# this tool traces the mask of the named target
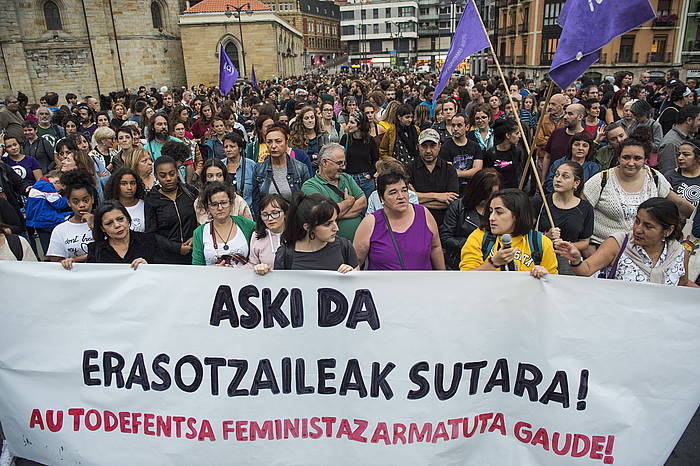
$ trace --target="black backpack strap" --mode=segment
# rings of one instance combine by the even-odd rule
[[[543,256],[542,245],[542,233],[534,230],[530,230],[528,234],[528,239],[531,252],[531,256],[536,265],[541,265],[542,260]]]
[[[496,241],[496,235],[489,232],[485,232],[482,242],[482,250],[483,260],[486,261],[490,254]]]
[[[605,170],[601,172],[601,184],[600,193],[602,193],[608,181],[609,174],[609,170]]]
[[[5,234],[5,236],[8,246],[12,253],[18,261],[23,261],[23,248],[20,240],[18,235],[12,234]]]
[[[650,171],[651,171],[651,175],[655,185],[657,188],[658,190],[659,184],[659,172],[655,169],[651,167],[649,167]]]

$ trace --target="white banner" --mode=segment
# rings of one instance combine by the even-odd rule
[[[125,266],[77,264],[69,273],[56,264],[0,263],[0,420],[14,454],[48,464],[479,464],[664,464],[700,401],[698,292],[690,289],[555,276],[538,282],[524,273],[462,272],[363,272],[344,275],[328,272],[274,272],[259,278],[251,272],[212,267],[142,266],[135,272]]]

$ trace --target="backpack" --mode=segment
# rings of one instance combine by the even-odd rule
[[[601,182],[600,195],[603,191],[608,181],[609,175],[609,168],[601,172]],[[653,168],[649,167],[654,183],[658,191],[659,184],[659,180],[658,171]]]
[[[18,261],[22,261],[23,257],[23,248],[20,240],[18,235],[12,234],[4,234],[9,248],[12,253]]]
[[[528,233],[528,242],[531,252],[531,256],[535,264],[536,265],[540,265],[543,257],[542,246],[542,233],[531,229]],[[496,236],[492,233],[486,232],[482,241],[482,259],[486,261],[492,250],[496,242]]]

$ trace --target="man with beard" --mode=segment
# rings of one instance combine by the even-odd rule
[[[53,125],[52,122],[53,112],[47,107],[39,107],[36,112],[37,120],[38,118],[37,136],[45,139],[50,142],[53,147],[59,139],[64,137],[64,129],[57,125]]]
[[[565,126],[564,111],[565,103],[567,99],[564,94],[554,94],[550,99],[547,109],[547,113],[541,116],[543,120],[539,130],[536,134],[534,141],[537,152],[537,159],[538,167],[543,167],[545,147],[553,132],[557,129]],[[542,173],[548,173],[543,169]]]
[[[564,127],[554,130],[547,142],[545,146],[542,164],[542,169],[544,174],[548,173],[550,164],[557,160],[566,156],[570,140],[574,135],[584,131],[582,123],[586,115],[585,107],[581,104],[575,103],[567,106],[563,119],[564,121]]]
[[[91,108],[85,104],[80,104],[82,105],[78,106],[77,114],[81,122],[79,130],[88,140],[91,140],[93,134],[97,127],[94,120],[94,114]]]
[[[163,113],[157,113],[152,118],[149,124],[148,141],[144,148],[150,154],[153,161],[157,160],[161,155],[161,151],[164,145],[169,141],[183,142],[178,139],[170,136],[169,120]]]
[[[19,141],[22,141],[24,137],[22,125],[24,119],[19,111],[19,102],[18,98],[12,95],[5,96],[5,108],[0,109],[0,129],[4,130],[6,135],[18,138]]]
[[[620,144],[629,137],[626,129],[620,120],[606,126],[605,131],[606,139],[609,145],[600,146],[595,153],[594,160],[601,166],[601,170],[607,170],[617,165],[620,151]]]

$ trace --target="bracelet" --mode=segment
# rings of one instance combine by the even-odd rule
[[[584,258],[581,258],[578,263],[574,264],[570,261],[569,260],[569,265],[572,267],[579,267],[584,262],[583,259]]]
[[[495,268],[499,268],[499,266],[498,266],[493,262],[492,257],[489,257],[488,259],[488,263],[492,265]]]

